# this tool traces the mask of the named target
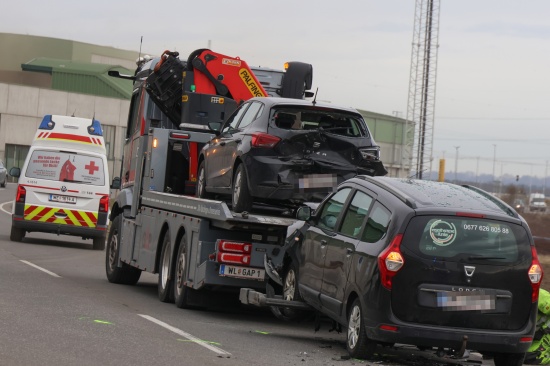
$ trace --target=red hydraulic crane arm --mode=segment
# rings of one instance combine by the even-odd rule
[[[265,97],[268,95],[258,80],[245,61],[237,57],[232,57],[217,53],[207,49],[202,49],[194,52],[190,55],[187,65],[194,70],[194,81],[197,93],[222,95],[233,99],[239,103],[254,97]]]

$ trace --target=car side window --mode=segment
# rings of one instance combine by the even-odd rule
[[[245,103],[230,117],[229,118],[224,125],[223,130],[222,128],[221,133],[226,133],[236,129],[239,122],[242,116],[248,108],[249,104],[251,103]]]
[[[243,129],[259,117],[263,109],[263,104],[259,102],[253,102],[244,114],[238,126],[239,129]]]
[[[318,226],[323,229],[335,230],[338,217],[342,211],[345,203],[348,197],[351,192],[351,188],[343,188],[332,196],[324,205],[318,219]]]
[[[388,210],[378,202],[375,202],[371,211],[369,218],[367,219],[366,226],[364,230],[362,235],[361,240],[368,243],[373,243],[377,242],[383,238],[387,232],[391,218],[391,212]]]
[[[340,231],[342,234],[356,238],[358,238],[365,218],[371,205],[373,198],[361,191],[357,191],[347,209],[345,213]]]

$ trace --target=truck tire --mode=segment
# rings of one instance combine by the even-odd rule
[[[197,178],[196,193],[196,197],[208,199],[213,198],[213,195],[208,193],[206,190],[206,179],[205,164],[204,159],[199,166],[198,171]]]
[[[106,275],[109,282],[120,284],[135,285],[138,281],[141,275],[141,270],[140,270],[125,263],[122,263],[121,267],[118,267],[121,236],[121,229],[122,221],[120,215],[119,215],[114,218],[111,224],[108,237],[106,255]]]
[[[22,242],[22,241],[25,236],[25,230],[23,229],[12,226],[11,229],[10,236],[10,240],[16,242]]]
[[[238,213],[245,211],[250,211],[253,203],[252,198],[250,194],[246,172],[244,168],[243,164],[238,164],[234,177],[232,187],[232,210]]]
[[[184,235],[181,240],[178,250],[175,266],[174,293],[176,307],[185,309],[190,307],[188,299],[189,293],[194,290],[186,286],[187,266],[187,244],[186,235]]]
[[[106,238],[104,237],[97,237],[93,238],[93,250],[104,250],[105,248],[105,242]]]
[[[173,277],[171,273],[171,255],[170,236],[168,230],[164,236],[163,240],[158,273],[158,296],[160,301],[168,303],[174,302],[173,287]]]
[[[360,301],[357,297],[353,302],[348,313],[348,324],[346,346],[351,358],[365,359],[366,358],[372,357],[377,344],[367,338],[367,337],[364,321],[363,307],[362,309]]]

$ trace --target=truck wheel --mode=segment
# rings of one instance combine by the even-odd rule
[[[243,164],[239,164],[236,170],[233,181],[232,192],[232,207],[233,211],[238,212],[249,211],[251,210],[253,201],[249,191],[248,182],[245,170]]]
[[[359,299],[355,299],[350,308],[348,314],[348,325],[346,346],[349,353],[352,358],[364,359],[372,356],[377,344],[367,338],[362,308]]]
[[[494,354],[494,362],[495,366],[520,366],[524,364],[525,355],[527,354],[523,353],[497,353],[499,354]]]
[[[197,179],[196,192],[196,196],[199,198],[211,199],[214,196],[210,194],[206,191],[206,179],[205,164],[204,159],[199,166],[198,170]]]
[[[104,250],[105,248],[105,242],[106,238],[104,237],[97,237],[93,238],[93,250]]]
[[[187,268],[187,260],[186,235],[184,235],[181,240],[178,250],[175,267],[175,279],[174,283],[175,303],[178,308],[189,308],[188,296],[190,291],[194,290],[186,286]]]
[[[138,281],[141,275],[141,270],[140,270],[125,263],[121,263],[121,267],[118,266],[121,237],[121,229],[122,221],[120,215],[119,215],[114,218],[111,224],[108,237],[106,255],[106,275],[109,282],[120,284],[135,285]]]
[[[13,226],[11,227],[10,240],[16,242],[21,242],[25,236],[25,230]]]
[[[167,231],[164,236],[161,253],[159,266],[158,281],[158,296],[160,301],[165,302],[174,302],[173,289],[173,280],[170,272],[171,266],[171,256],[170,237]]]

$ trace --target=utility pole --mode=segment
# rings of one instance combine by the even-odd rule
[[[454,183],[457,183],[457,176],[458,160],[459,150],[460,146],[454,146],[456,150],[455,159],[455,166],[454,179]]]
[[[495,144],[493,144],[494,150],[493,168],[493,193],[496,193],[496,178],[495,174],[496,160],[496,149],[497,145]]]

